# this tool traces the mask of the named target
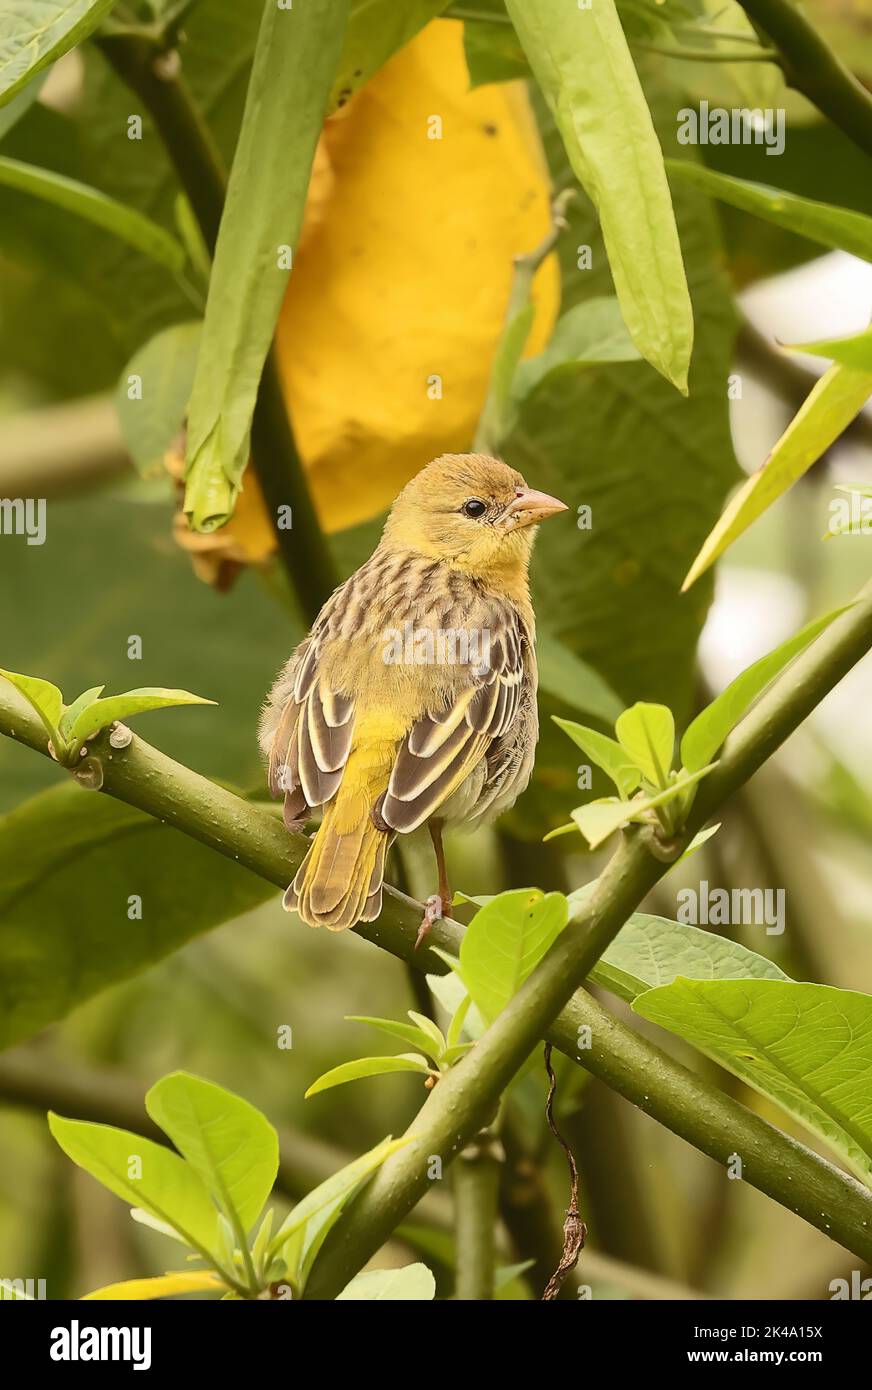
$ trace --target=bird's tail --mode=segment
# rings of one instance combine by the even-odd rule
[[[394,751],[394,743],[355,749],[351,751],[338,792],[325,809],[324,817],[305,858],[282,901],[287,911],[296,910],[305,923],[338,932],[354,926],[358,921],[373,921],[381,912],[383,875],[387,850],[393,836],[376,825],[371,813],[387,782]]]

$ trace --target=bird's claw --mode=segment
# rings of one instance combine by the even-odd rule
[[[443,907],[443,900],[437,893],[429,897],[425,903],[425,911],[416,938],[413,950],[417,951],[428,935],[435,922],[447,915]]]

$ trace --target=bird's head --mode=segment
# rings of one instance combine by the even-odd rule
[[[406,485],[395,500],[385,530],[385,542],[443,560],[479,578],[500,583],[526,571],[537,523],[568,508],[558,499],[528,487],[521,474],[499,460],[482,454],[442,455],[428,464]]]

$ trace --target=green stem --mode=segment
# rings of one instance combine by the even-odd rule
[[[190,203],[210,252],[214,250],[223,209],[226,180],[226,171],[221,156],[184,79],[177,53],[166,50],[159,37],[142,33],[127,33],[115,35],[110,34],[96,41],[107,61],[122,81],[140,98],[155,124]]]
[[[557,195],[551,206],[551,228],[540,244],[530,252],[515,257],[508,301],[500,338],[494,355],[488,391],[475,432],[473,451],[487,454],[497,454],[510,427],[513,411],[511,400],[511,383],[533,322],[532,287],[535,275],[549,254],[555,249],[561,233],[567,226],[566,209],[576,196],[574,188],[567,188]]]
[[[673,46],[661,45],[635,39],[633,44],[634,48],[678,60],[699,62],[742,63],[764,62],[779,65],[780,55],[777,49],[762,49],[752,52],[740,49],[735,51],[723,50],[682,48]]]
[[[265,364],[252,423],[252,462],[271,517],[280,555],[308,623],[312,622],[339,579],[333,559],[320,527],[295,440],[281,385],[273,348]],[[124,33],[100,39],[100,48],[118,75],[142,100],[155,123],[192,208],[210,254],[214,254],[226,193],[226,170],[210,132],[182,76],[178,54],[153,35]],[[286,507],[291,507],[292,529],[279,524]]]
[[[251,432],[253,463],[264,498],[275,528],[279,551],[307,622],[313,623],[324,602],[339,582],[339,576],[322,532],[297,448],[282,389],[274,346],[267,357],[260,383]],[[277,520],[288,515],[292,518],[292,527],[281,527]]]
[[[872,96],[839,59],[792,0],[739,0],[752,23],[766,34],[780,52],[790,84],[802,93],[843,132],[868,154],[872,154]]]
[[[455,1214],[456,1273],[455,1298],[462,1301],[490,1301],[494,1295],[495,1253],[495,1235],[501,1163],[501,1154],[495,1137],[489,1131],[484,1131],[462,1150],[452,1171]]]

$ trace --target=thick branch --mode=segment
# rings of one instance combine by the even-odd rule
[[[26,496],[53,499],[74,492],[78,495],[132,473],[130,458],[120,432],[117,412],[109,394],[26,411],[5,420],[0,445],[0,497]]]
[[[501,1159],[496,1140],[490,1132],[484,1132],[463,1150],[452,1170],[455,1213],[456,1284],[455,1298],[462,1301],[489,1301],[494,1297],[495,1239]]]
[[[770,38],[781,54],[790,84],[805,95],[811,102],[867,154],[872,154],[872,96],[845,66],[815,29],[809,20],[790,0],[739,0],[752,22]]]

